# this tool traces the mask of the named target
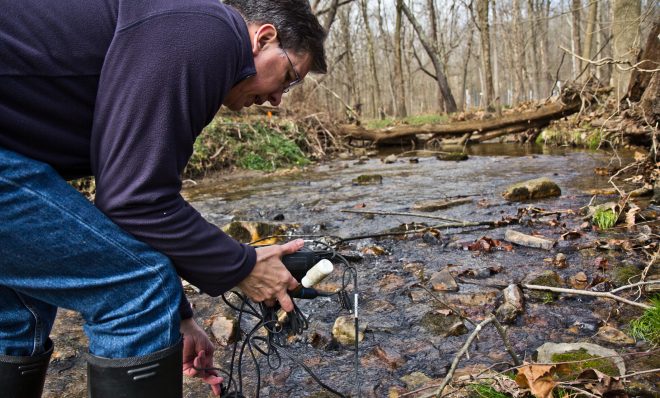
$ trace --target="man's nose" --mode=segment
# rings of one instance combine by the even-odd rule
[[[278,106],[281,102],[283,91],[276,91],[278,92],[271,93],[268,98],[269,101],[272,106]]]

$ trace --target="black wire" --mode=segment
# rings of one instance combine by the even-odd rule
[[[280,367],[282,363],[280,350],[295,363],[302,367],[322,388],[340,397],[344,396],[321,381],[310,368],[287,351],[286,346],[288,336],[299,335],[309,328],[309,323],[306,317],[295,303],[293,311],[289,312],[285,321],[280,323],[278,319],[278,313],[279,305],[268,307],[261,302],[258,309],[251,304],[247,297],[237,292],[233,292],[241,302],[240,308],[233,304],[223,295],[223,301],[231,308],[239,313],[238,321],[239,331],[243,314],[247,314],[259,320],[246,336],[238,351],[239,337],[234,343],[230,365],[228,392],[237,396],[243,396],[243,382],[242,378],[243,358],[246,348],[250,355],[255,368],[256,378],[256,397],[259,397],[261,382],[261,372],[258,359],[255,354],[255,350],[265,357],[270,368],[274,370]],[[318,241],[311,241],[316,244],[323,246],[327,250],[315,250],[315,254],[321,259],[340,262],[344,267],[344,272],[342,276],[342,289],[337,292],[318,292],[320,296],[327,297],[338,294],[341,302],[343,297],[348,297],[346,290],[348,286],[347,275],[352,275],[355,301],[358,294],[357,272],[344,257],[340,255],[328,244]],[[357,314],[355,314],[355,376],[358,398],[360,395],[358,336],[359,327]],[[353,306],[346,302],[342,306],[353,313],[358,304],[354,301]],[[238,352],[238,361],[236,369],[238,377],[238,383],[233,379],[234,366]],[[262,328],[266,330],[266,337],[254,335]],[[197,370],[219,370],[228,373],[220,369],[210,368]],[[236,388],[236,392],[230,392],[233,384]]]

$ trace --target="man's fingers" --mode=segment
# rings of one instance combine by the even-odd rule
[[[283,254],[291,254],[301,249],[304,245],[304,240],[302,239],[297,239],[295,240],[281,245],[281,249]]]
[[[291,299],[287,293],[284,293],[278,297],[278,301],[284,311],[289,312],[293,311],[293,303]]]

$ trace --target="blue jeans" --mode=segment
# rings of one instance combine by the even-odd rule
[[[59,306],[79,312],[85,320],[84,329],[89,338],[89,350],[93,355],[109,358],[122,358],[145,355],[174,345],[180,340],[178,306],[182,292],[180,281],[170,260],[117,226],[71,186],[48,165],[7,150],[0,148],[0,355],[33,356],[43,353]]]

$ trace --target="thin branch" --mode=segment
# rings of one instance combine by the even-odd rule
[[[513,348],[506,334],[506,330],[497,319],[494,319],[493,322],[504,344],[507,351],[512,358],[516,366],[521,366],[523,363],[518,357]]]
[[[640,286],[644,285],[659,284],[660,284],[660,280],[653,280],[655,281],[641,282],[635,283],[617,288],[610,291],[610,293],[616,293],[620,291]]]
[[[560,49],[573,56],[583,61],[596,66],[601,66],[611,64],[616,66],[618,70],[625,71],[629,71],[634,69],[643,72],[652,73],[660,71],[660,68],[652,69],[644,69],[639,67],[642,63],[649,62],[656,63],[649,60],[643,60],[632,65],[629,61],[621,60],[617,60],[611,57],[606,57],[596,61],[584,58],[561,46],[559,46]],[[628,67],[623,67],[619,65],[628,65]]]
[[[529,285],[523,284],[522,287],[526,289],[535,290],[542,290],[563,293],[598,297],[609,298],[618,301],[645,309],[650,309],[651,306],[642,303],[638,303],[615,295],[609,292],[597,292],[580,290],[545,286],[535,285]]]

